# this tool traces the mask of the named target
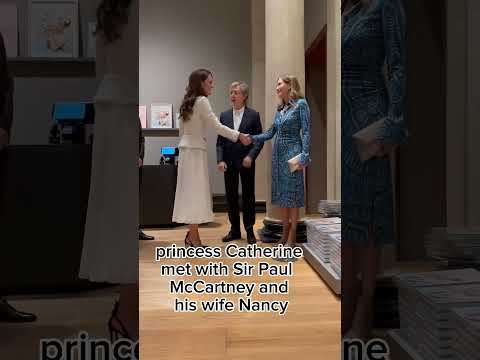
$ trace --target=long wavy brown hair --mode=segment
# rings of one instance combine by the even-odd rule
[[[132,1],[133,0],[103,0],[97,8],[97,33],[102,33],[107,41],[111,43],[120,38],[120,31],[121,27],[128,23],[128,9]]]
[[[205,80],[213,73],[206,69],[198,69],[190,74],[188,84],[186,88],[186,92],[179,110],[183,121],[188,121],[193,111],[193,107],[198,96],[206,96],[202,85]]]

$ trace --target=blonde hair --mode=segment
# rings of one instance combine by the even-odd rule
[[[289,86],[290,90],[290,98],[294,100],[303,99],[304,97],[303,93],[302,93],[300,84],[297,77],[292,75],[287,75],[283,76],[280,76],[279,79]]]
[[[249,88],[247,83],[242,81],[234,81],[230,86],[230,91],[235,88],[238,87],[239,87],[240,90],[245,97],[245,101],[244,102],[246,106],[249,96]]]

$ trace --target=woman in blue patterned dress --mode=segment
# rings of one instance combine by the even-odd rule
[[[274,122],[268,131],[259,135],[251,136],[252,142],[264,142],[270,140],[276,135],[272,156],[272,205],[280,207],[282,215],[283,234],[280,244],[293,247],[296,243],[297,224],[299,215],[299,208],[305,207],[304,180],[304,174],[303,169],[310,163],[310,112],[309,107],[301,92],[300,86],[296,77],[292,76],[279,77],[277,82],[276,91],[280,104],[275,115]],[[295,172],[290,171],[288,160],[300,155],[298,167]]]
[[[389,155],[394,146],[406,143],[407,131],[404,119],[405,80],[405,16],[401,0],[343,0],[342,6],[342,202],[342,333],[347,337],[367,338],[371,333],[375,287],[381,246],[394,242],[393,225],[393,197]],[[352,135],[381,119],[373,141],[368,144],[356,142]],[[377,149],[376,155],[363,162],[359,156],[362,145]]]

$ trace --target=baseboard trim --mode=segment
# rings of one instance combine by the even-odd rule
[[[228,212],[228,206],[227,202],[226,195],[216,194],[217,195],[213,195],[213,211],[216,213],[224,213]],[[266,201],[256,201],[256,213],[266,213]],[[239,204],[241,210],[242,207],[242,200],[240,195]]]

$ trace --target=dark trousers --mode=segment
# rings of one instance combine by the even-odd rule
[[[249,169],[243,167],[239,169],[230,165],[224,175],[226,192],[229,214],[229,218],[231,225],[231,230],[239,235],[240,231],[239,197],[238,187],[239,189],[239,179],[241,179],[242,189],[243,221],[246,232],[253,231],[253,227],[255,223],[255,167],[254,165]]]

